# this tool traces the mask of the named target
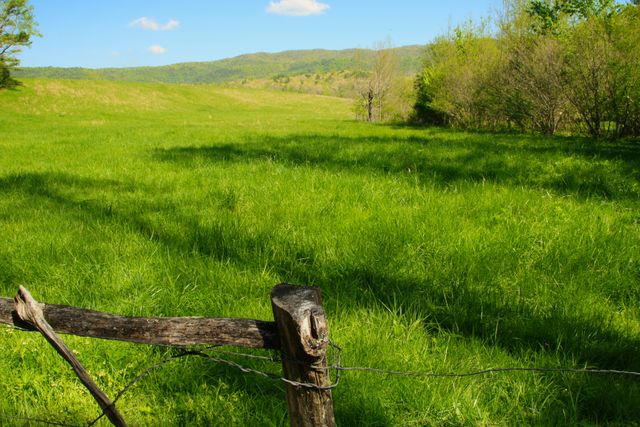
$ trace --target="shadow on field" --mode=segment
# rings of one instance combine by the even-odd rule
[[[234,144],[174,148],[155,151],[158,160],[188,167],[198,164],[233,162],[239,163],[274,162],[286,165],[316,168],[343,173],[393,175],[437,187],[488,182],[501,185],[543,190],[576,197],[637,202],[640,198],[640,144],[631,142],[599,142],[575,138],[453,133],[450,138],[428,133],[424,136],[395,137],[371,136],[361,138],[319,135],[293,135],[282,138],[268,136],[240,141]],[[524,350],[553,354],[576,361],[578,365],[640,371],[640,339],[633,330],[625,331],[612,326],[612,318],[600,313],[577,313],[578,302],[566,296],[544,309],[523,303],[515,303],[477,286],[465,273],[465,265],[455,268],[448,284],[439,289],[434,284],[419,278],[399,274],[390,276],[375,264],[384,262],[384,256],[343,267],[296,262],[297,259],[316,259],[315,254],[307,248],[294,248],[291,252],[293,259],[275,260],[274,268],[284,277],[303,283],[320,285],[329,299],[339,300],[343,305],[378,307],[402,307],[426,318],[425,327],[434,330],[443,330],[470,337],[475,337],[516,354]],[[571,378],[570,382],[581,385],[590,391],[581,403],[583,418],[593,420],[638,419],[640,411],[631,401],[639,395],[627,393],[633,380],[585,376]]]
[[[268,231],[250,232],[233,223],[217,222],[204,226],[198,219],[181,214],[178,206],[171,202],[148,202],[138,198],[135,204],[110,205],[102,200],[82,197],[96,190],[119,194],[161,191],[115,181],[84,178],[66,174],[32,173],[0,177],[0,193],[18,193],[32,199],[34,205],[49,204],[64,215],[86,223],[105,221],[135,232],[168,250],[191,256],[203,256],[238,265],[245,271],[259,272],[266,261],[281,276],[291,281],[322,286],[328,311],[339,300],[342,307],[402,307],[416,312],[425,319],[425,327],[430,330],[441,330],[478,339],[516,354],[528,350],[573,358],[580,364],[609,369],[640,370],[640,340],[634,332],[621,331],[611,326],[611,320],[595,313],[590,317],[571,312],[573,301],[557,301],[557,305],[545,311],[504,300],[500,294],[477,288],[467,273],[469,266],[459,265],[452,267],[449,281],[438,285],[417,277],[399,273],[392,275],[379,268],[390,256],[382,252],[346,265],[329,265],[312,261],[316,259],[313,248],[292,246],[272,251],[273,238]],[[403,174],[406,168],[414,168],[422,178],[445,184],[459,180],[479,181],[486,179],[515,184],[532,172],[518,170],[536,156],[531,148],[522,147],[523,152],[510,154],[526,157],[509,166],[499,142],[484,141],[485,150],[465,140],[461,142],[416,138],[400,141],[382,138],[363,141],[322,137],[293,137],[285,140],[277,139],[216,147],[182,148],[158,152],[158,158],[188,167],[194,160],[227,161],[253,161],[263,159],[349,171],[373,171]],[[579,404],[581,416],[591,421],[639,419],[640,410],[633,401],[639,394],[628,392],[635,384],[632,380],[575,376],[569,381],[589,391]],[[256,405],[273,406],[271,393],[278,388],[273,383],[257,379],[249,386],[232,368],[210,367],[202,370],[201,377],[225,375],[233,386],[255,398]],[[607,194],[599,194],[611,184],[606,182],[557,188],[570,194],[622,198],[633,196],[622,190],[609,189]],[[381,425],[389,425],[380,408],[344,408],[338,408],[337,415],[342,424],[356,425],[363,419],[362,409],[374,413]],[[630,160],[614,157],[626,173],[635,169]],[[557,414],[542,414],[537,420],[544,424],[555,422]],[[444,160],[450,144],[454,144],[459,153],[452,155],[449,166]],[[431,154],[419,151],[425,146],[436,145]],[[369,148],[370,143],[381,145],[381,154]],[[578,159],[589,164],[585,150]],[[567,158],[575,159],[575,152],[566,151]],[[4,264],[11,265],[11,259],[0,259]]]
[[[99,180],[58,173],[28,173],[11,175],[0,178],[0,194],[17,193],[31,199],[29,205],[40,209],[45,206],[55,210],[65,217],[88,225],[100,221],[107,221],[138,233],[171,251],[197,256],[211,257],[224,263],[232,262],[241,265],[255,254],[265,250],[268,236],[249,237],[239,230],[226,227],[203,227],[195,219],[179,215],[176,204],[168,203],[149,203],[139,200],[134,204],[113,206],[95,198],[86,198],[81,195],[97,190],[117,193],[122,195],[139,191],[140,187],[111,180]],[[256,425],[286,425],[286,402],[282,383],[264,379],[221,364],[211,363],[192,358],[190,363],[171,366],[175,374],[159,381],[158,386],[167,392],[160,398],[178,399],[204,387],[223,382],[230,391],[248,395],[248,401],[256,415]],[[365,402],[364,396],[355,407],[353,401],[336,409],[336,417],[344,425],[392,426],[378,402]],[[0,252],[0,283],[10,295],[21,282],[21,275],[13,271],[11,257]],[[260,370],[272,371],[277,375],[281,365],[266,367],[256,366],[246,359],[238,359],[237,363]],[[157,225],[150,217],[159,214],[171,219],[171,224]],[[286,275],[291,263],[287,260],[278,268]],[[170,414],[179,420],[186,417],[181,423],[188,423],[188,414]],[[153,315],[186,315],[186,313],[156,313]],[[158,349],[160,359],[166,357],[164,349]],[[221,417],[214,420],[201,420],[205,424],[220,421]],[[283,418],[278,423],[274,414],[280,414]],[[155,192],[155,189],[143,187],[144,191]],[[206,313],[195,313],[191,315],[206,315]]]
[[[291,135],[283,138],[268,136],[240,141],[234,144],[174,148],[155,151],[159,160],[187,166],[196,161],[227,162],[273,161],[293,165],[301,165],[342,172],[395,174],[442,186],[460,183],[492,183],[550,190],[560,194],[581,197],[595,197],[610,199],[640,199],[640,143],[626,142],[598,142],[585,139],[520,135],[448,133],[449,137],[443,137],[441,133],[430,135],[426,132],[426,136],[389,137],[381,136],[352,137],[319,135]]]
[[[29,198],[28,205],[39,211],[44,208],[55,211],[66,218],[69,223],[78,222],[86,224],[94,224],[99,221],[106,221],[135,231],[141,235],[172,250],[188,252],[192,251],[207,256],[218,256],[221,260],[233,255],[232,251],[226,251],[224,247],[210,248],[198,248],[198,236],[204,233],[193,221],[175,214],[176,206],[171,204],[155,204],[142,202],[135,204],[114,206],[97,199],[82,196],[96,190],[125,195],[141,190],[154,192],[154,190],[110,180],[99,180],[58,173],[26,173],[0,177],[0,195],[15,194]],[[286,402],[282,399],[274,399],[273,395],[283,394],[279,383],[248,376],[228,366],[198,361],[196,365],[171,365],[174,370],[179,369],[181,381],[176,382],[173,375],[162,381],[160,387],[166,390],[168,399],[177,398],[208,383],[216,383],[223,379],[231,390],[250,395],[251,404],[258,410],[278,406],[276,413],[286,413]],[[24,278],[13,270],[11,255],[0,252],[0,284],[7,296],[12,294]],[[175,224],[183,228],[174,229],[155,226],[149,216],[162,212],[175,219]],[[208,230],[206,234],[215,240],[215,230]],[[181,237],[183,229],[192,231],[188,236]],[[158,349],[160,358],[165,357],[165,349]],[[171,414],[179,419],[185,414]]]

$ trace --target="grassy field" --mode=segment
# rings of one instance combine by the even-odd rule
[[[492,367],[585,367],[640,371],[640,145],[631,142],[609,143],[572,138],[479,134],[353,123],[350,101],[329,97],[200,86],[42,80],[25,80],[23,88],[0,92],[0,295],[10,297],[24,283],[38,300],[129,315],[246,317],[272,320],[269,291],[279,281],[321,286],[333,340],[344,348],[342,364],[408,371],[464,372]],[[559,373],[516,372],[468,378],[407,378],[346,371],[334,395],[337,424],[377,426],[459,425],[636,425],[640,424],[640,383],[637,377]],[[287,425],[283,384],[203,360],[179,359],[136,384],[117,404],[130,425]],[[43,418],[74,424],[87,423],[100,411],[69,369],[39,335],[0,328],[0,425],[24,425],[10,416]],[[67,336],[63,337],[110,397],[143,369],[176,352],[166,349]],[[278,365],[234,358],[248,366],[279,374]]]

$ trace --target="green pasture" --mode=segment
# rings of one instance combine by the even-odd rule
[[[38,300],[127,315],[241,317],[272,320],[269,293],[274,284],[285,282],[321,286],[332,339],[343,348],[342,364],[408,371],[462,372],[501,367],[591,368],[640,371],[640,144],[571,138],[469,133],[353,122],[350,102],[339,98],[204,86],[24,79],[23,86],[0,92],[0,296],[11,297],[23,283]],[[640,421],[640,381],[639,377],[545,372],[516,372],[464,378],[408,378],[362,372],[344,372],[334,395],[337,425],[372,426],[475,425],[638,425]],[[283,384],[202,359],[184,358],[166,365],[135,385],[117,404],[130,425],[287,425]],[[82,425],[100,414],[97,406],[67,366],[39,335],[0,327],[0,425],[26,425],[7,416],[37,418]],[[110,397],[147,367],[177,352],[171,349],[62,336]],[[279,365],[229,356],[234,362],[279,375]]]

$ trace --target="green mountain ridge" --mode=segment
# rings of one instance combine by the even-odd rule
[[[195,84],[222,83],[246,79],[257,79],[306,74],[319,74],[344,71],[355,71],[365,68],[372,63],[375,54],[374,50],[364,49],[330,50],[316,49],[312,50],[295,50],[276,53],[253,53],[215,61],[179,63],[165,66],[154,66],[119,68],[105,68],[95,69],[76,67],[67,68],[61,67],[26,67],[15,71],[15,77],[68,79],[83,80],[100,80]],[[420,67],[424,46],[414,45],[395,48],[401,72],[408,75],[416,73]]]

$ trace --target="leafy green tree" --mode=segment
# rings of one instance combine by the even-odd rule
[[[544,32],[557,32],[559,28],[567,21],[577,21],[587,19],[593,16],[600,16],[612,13],[616,6],[614,0],[532,0],[527,10],[530,16],[537,18],[538,29]]]
[[[608,22],[606,27],[611,40],[612,52],[608,67],[612,83],[608,88],[608,103],[609,119],[615,123],[615,136],[619,137],[630,136],[640,136],[640,8],[636,6],[630,5],[623,8]]]
[[[493,80],[499,60],[499,54],[497,42],[486,34],[485,25],[475,25],[470,22],[463,26],[455,28],[451,33],[438,39],[427,48],[424,69],[418,77],[416,85],[418,92],[416,96],[415,121],[432,124],[447,124],[467,128],[495,127],[499,113],[495,109],[495,87]]]
[[[535,6],[531,1],[524,4],[520,2],[507,11],[508,15],[500,24],[499,47],[501,54],[501,66],[494,77],[495,81],[499,83],[497,87],[499,108],[507,121],[507,127],[515,126],[521,130],[533,130],[548,134],[554,134],[571,118],[571,106],[566,97],[564,77],[564,47],[554,31],[540,31],[540,17],[532,16],[531,8]],[[548,3],[538,2],[539,7],[546,7]]]
[[[446,114],[438,109],[434,106],[435,96],[435,89],[433,84],[435,69],[433,66],[426,66],[417,77],[415,83],[416,98],[414,108],[414,113],[411,120],[419,124],[430,125],[442,125],[446,124]]]
[[[582,123],[591,135],[596,137],[605,136],[611,137],[636,136],[640,134],[637,124],[640,105],[640,62],[639,48],[640,44],[640,12],[636,6],[619,7],[616,13],[608,15],[594,15],[582,21],[564,40],[566,56],[565,65],[566,86],[568,97],[580,115]]]
[[[0,0],[0,87],[10,86],[13,82],[10,75],[10,71],[20,63],[16,56],[23,47],[30,46],[32,36],[40,36],[36,29],[33,14],[33,8],[28,4],[28,0]]]

